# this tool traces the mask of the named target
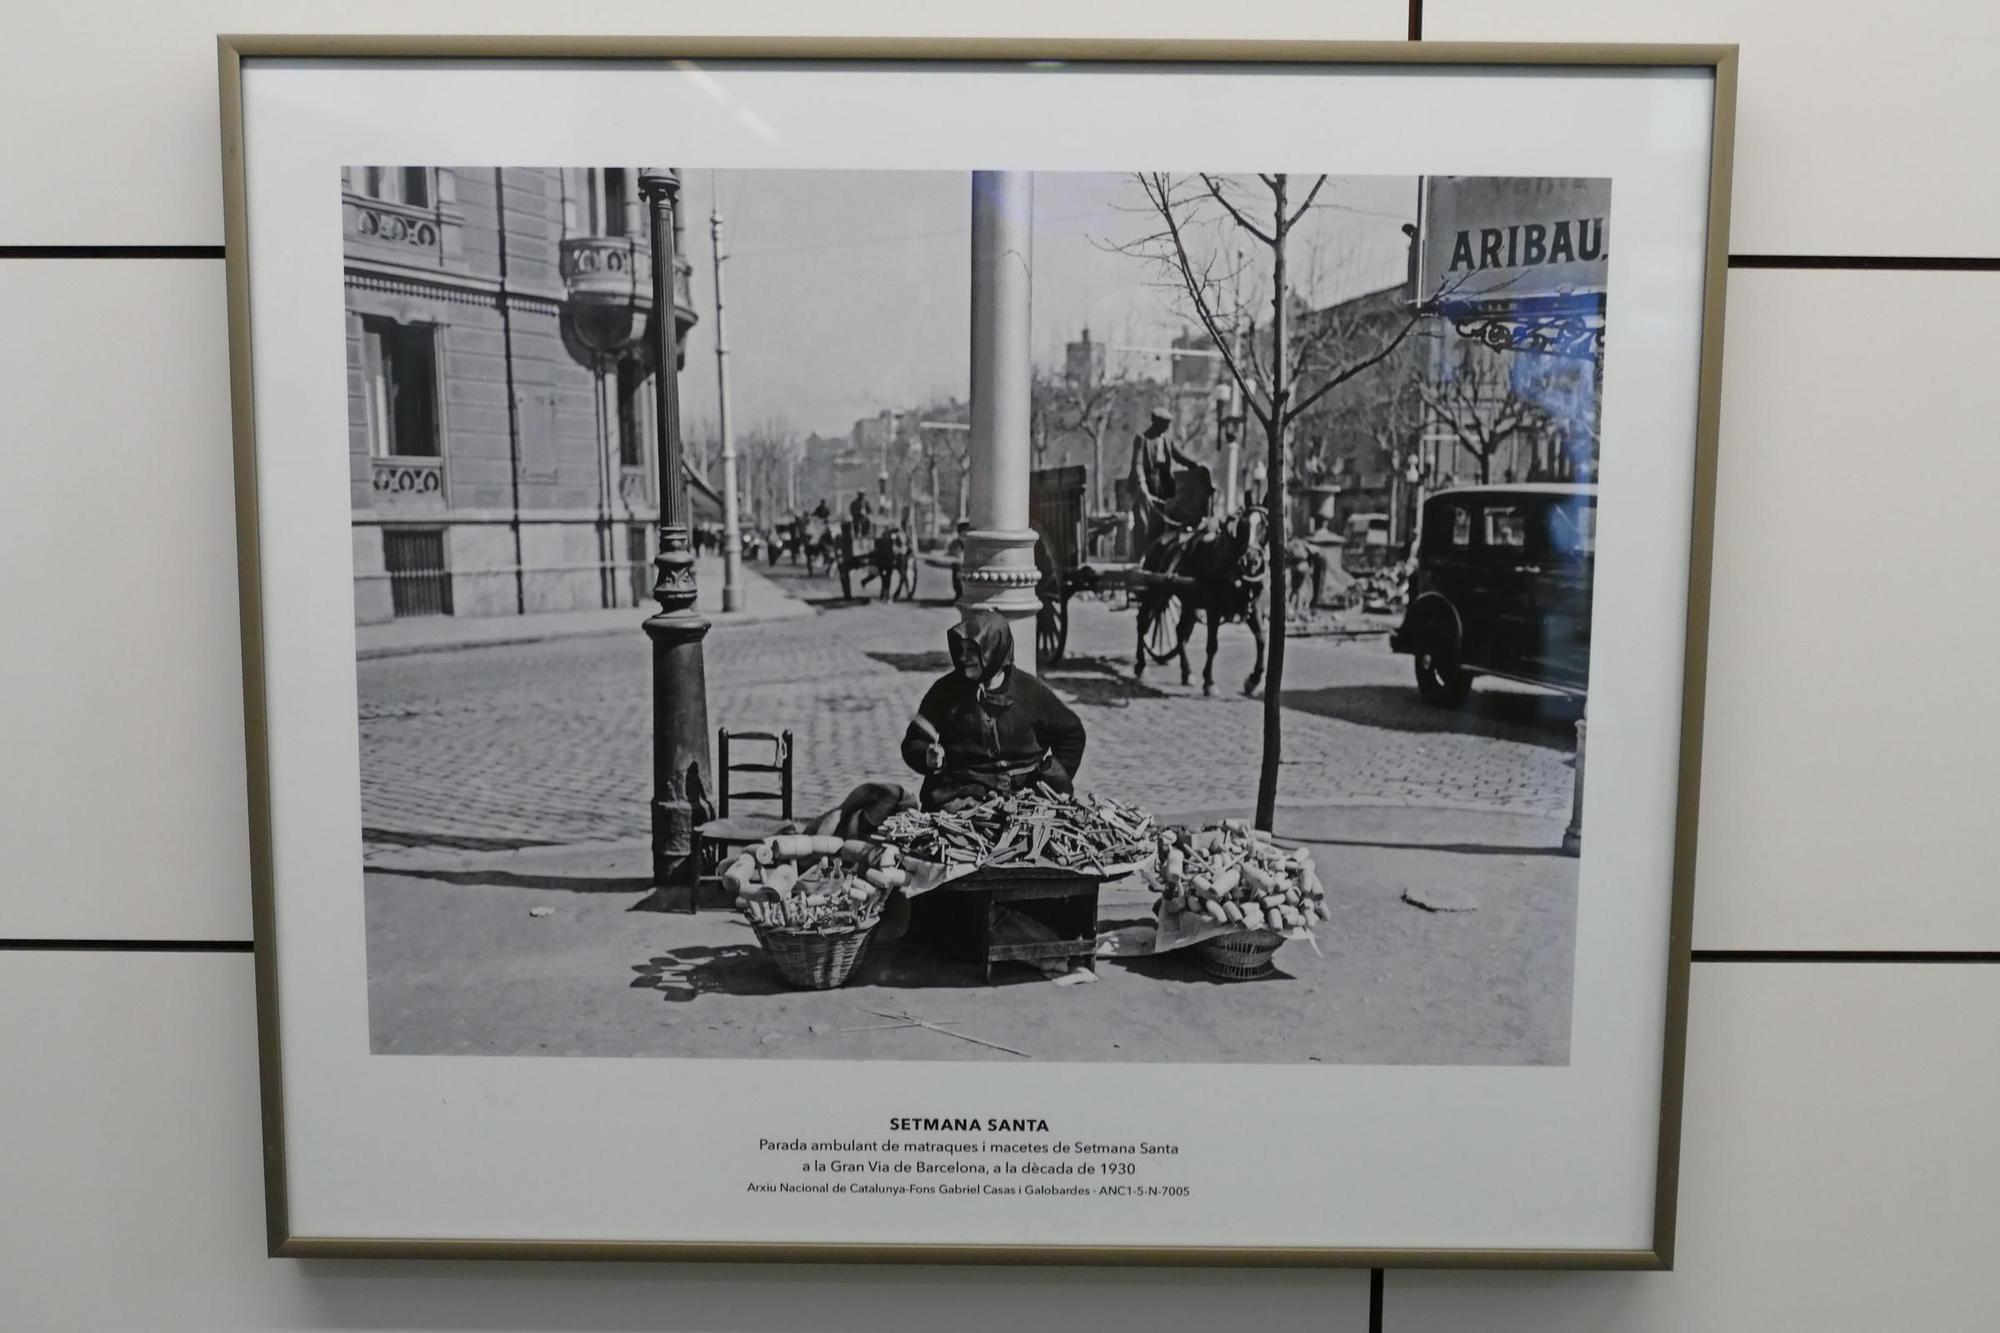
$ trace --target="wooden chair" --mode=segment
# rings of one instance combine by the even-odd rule
[[[791,732],[732,731],[723,727],[718,733],[716,777],[717,787],[716,816],[693,829],[692,849],[697,875],[689,894],[689,914],[698,910],[703,885],[720,885],[719,868],[735,851],[774,835],[798,831],[793,808],[793,738]],[[777,789],[736,790],[733,781],[738,774],[777,778]],[[777,812],[746,813],[731,807],[746,802],[778,806]],[[739,759],[731,748],[748,742],[757,748],[753,759]]]

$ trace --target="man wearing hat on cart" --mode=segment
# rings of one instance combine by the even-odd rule
[[[1164,408],[1154,407],[1147,430],[1133,437],[1130,474],[1133,492],[1133,559],[1142,566],[1151,547],[1168,526],[1164,507],[1176,492],[1174,467],[1196,468],[1199,464],[1179,449],[1168,436],[1173,417]]]

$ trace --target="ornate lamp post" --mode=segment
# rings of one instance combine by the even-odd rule
[[[703,642],[710,623],[696,612],[697,585],[689,532],[687,490],[682,461],[677,380],[679,353],[673,289],[676,233],[674,215],[681,185],[676,170],[646,167],[639,172],[639,190],[649,206],[656,366],[654,377],[661,504],[656,576],[652,594],[661,609],[643,624],[652,645],[654,766],[651,817],[651,846],[655,886],[686,882],[693,893],[690,859],[695,797],[706,801],[710,786]]]

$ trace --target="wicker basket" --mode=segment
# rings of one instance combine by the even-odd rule
[[[877,923],[843,932],[825,933],[815,930],[791,930],[757,925],[753,927],[757,938],[785,982],[799,989],[832,989],[845,985],[865,951]]]
[[[1196,966],[1211,976],[1233,980],[1259,979],[1275,972],[1273,957],[1287,937],[1279,932],[1268,930],[1247,930],[1206,939],[1190,947],[1190,954]]]

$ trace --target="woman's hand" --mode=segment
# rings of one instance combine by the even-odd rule
[[[929,773],[936,773],[942,770],[945,762],[945,751],[941,745],[934,743],[926,747],[923,755],[925,771]]]

